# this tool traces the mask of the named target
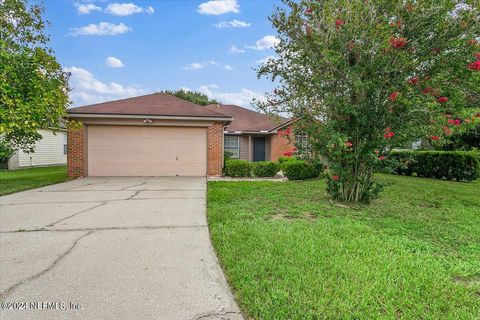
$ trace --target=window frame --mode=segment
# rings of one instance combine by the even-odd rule
[[[234,159],[239,159],[240,157],[240,136],[238,135],[225,135],[224,137],[223,148],[224,146],[224,151],[228,151],[232,153],[232,156],[229,156]],[[232,137],[235,141],[236,138],[236,145],[229,145],[227,148],[227,138],[229,138],[229,141]],[[235,150],[237,153],[236,155],[234,151],[231,150]],[[231,141],[228,142],[231,143]]]
[[[68,153],[68,137],[67,133],[64,133],[63,150],[63,155],[67,155]]]
[[[295,141],[295,145],[299,151],[305,153],[307,156],[310,152],[310,144],[308,139],[308,135],[307,135],[304,133],[296,133],[294,137]]]

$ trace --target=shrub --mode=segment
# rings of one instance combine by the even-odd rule
[[[264,161],[260,162],[257,162],[253,163],[253,175],[256,177],[273,177],[279,170],[279,166],[277,163],[268,161]]]
[[[286,157],[279,157],[278,161],[280,165],[284,162],[289,161],[299,160],[295,157],[288,157],[284,156]]]
[[[461,181],[471,181],[477,179],[480,175],[480,154],[475,151],[392,151],[389,156],[390,160],[386,165],[387,170],[397,174],[408,175],[415,173],[420,177],[454,180]]]
[[[232,152],[228,151],[224,151],[224,163],[225,163],[229,160],[230,160],[233,154]]]
[[[284,161],[281,166],[284,175],[290,180],[302,180],[314,178],[318,177],[321,172],[317,168],[315,165],[301,160],[296,160],[292,161]]]
[[[225,173],[227,176],[236,177],[250,177],[251,175],[252,168],[252,164],[246,160],[230,159],[225,163]]]
[[[383,167],[382,167],[381,171],[388,173],[411,176],[413,173],[414,166],[416,162],[415,155],[416,157],[416,152],[412,150],[408,150],[406,151],[392,151],[386,159],[384,163],[382,163]]]

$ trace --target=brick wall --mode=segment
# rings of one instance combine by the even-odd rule
[[[69,130],[67,134],[67,172],[69,178],[76,178],[81,177],[85,175],[84,168],[84,162],[85,130],[84,126],[77,130],[73,131]]]
[[[212,126],[208,127],[207,132],[207,143],[208,147],[207,166],[207,174],[210,176],[218,176],[222,175],[223,161],[223,131],[224,124],[220,122],[215,122]]]
[[[75,131],[69,131],[67,137],[68,141],[67,166],[67,170],[69,178],[75,178],[85,176],[85,170],[84,172],[85,165],[84,161],[85,153],[84,149],[86,145],[85,141],[85,126],[80,129]],[[218,176],[222,175],[223,161],[223,122],[214,123],[214,124],[207,129],[207,138],[208,152],[207,159],[208,165],[207,170],[207,174],[211,176]]]
[[[274,134],[271,137],[270,143],[271,147],[270,152],[270,160],[272,161],[276,161],[280,157],[284,156],[284,152],[289,151],[293,150],[292,149],[295,145],[293,140],[290,142],[287,138],[282,135]],[[291,136],[292,140],[293,136]]]

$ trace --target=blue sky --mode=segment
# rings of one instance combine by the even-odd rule
[[[173,1],[74,1],[46,0],[46,17],[51,23],[47,30],[51,37],[51,45],[63,67],[72,73],[71,80],[73,105],[77,106],[149,93],[166,89],[187,88],[200,91],[225,103],[232,103],[248,107],[252,97],[261,98],[265,91],[271,90],[272,84],[266,79],[258,80],[253,69],[259,61],[274,54],[271,46],[276,42],[275,33],[268,19],[278,1],[261,0]]]

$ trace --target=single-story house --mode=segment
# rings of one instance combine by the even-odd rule
[[[226,125],[224,129],[224,150],[232,153],[231,157],[251,161],[275,161],[293,148],[292,143],[282,135],[277,134],[279,130],[288,125],[294,121],[281,117],[273,118],[261,113],[235,105],[213,104],[206,106],[207,109],[218,112],[233,118],[230,124]]]
[[[65,165],[67,162],[67,133],[66,129],[55,130],[51,129],[42,129],[37,132],[43,137],[35,143],[35,151],[31,153],[27,153],[20,149],[15,152],[9,159],[7,163],[7,169],[11,170],[34,167],[58,165]]]
[[[68,109],[69,117],[84,124],[80,129],[68,132],[68,173],[69,177],[95,176],[217,176],[222,174],[224,154],[224,133],[227,150],[235,150],[230,136],[240,137],[238,144],[238,157],[253,160],[269,159],[274,160],[279,157],[282,150],[288,147],[281,145],[281,139],[288,140],[276,134],[277,127],[266,116],[243,108],[230,106],[201,106],[164,93],[156,93],[147,95]],[[247,125],[248,119],[252,120],[252,125]],[[237,110],[232,113],[227,110]],[[239,114],[249,115],[244,117]],[[242,130],[241,125],[246,125]]]

